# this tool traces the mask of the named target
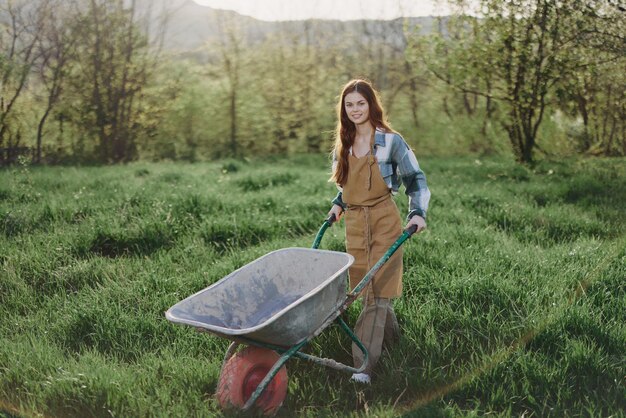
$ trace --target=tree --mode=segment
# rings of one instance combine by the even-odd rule
[[[220,36],[219,47],[221,62],[227,83],[227,97],[229,113],[230,131],[229,136],[230,154],[234,157],[238,157],[242,155],[238,142],[238,119],[239,113],[238,100],[240,92],[240,83],[242,68],[246,65],[243,63],[244,57],[244,32],[235,22],[231,16],[223,21],[221,19],[216,21]]]
[[[574,0],[565,2],[557,0],[523,0],[515,1],[493,0],[479,0],[479,7],[483,14],[479,19],[461,14],[461,23],[467,25],[466,42],[454,44],[447,39],[440,39],[440,44],[452,49],[448,60],[437,62],[434,58],[429,64],[431,71],[448,84],[465,93],[479,94],[502,104],[502,122],[517,160],[524,163],[533,162],[533,151],[537,145],[538,130],[543,120],[550,96],[556,86],[566,75],[574,73],[581,67],[597,61],[593,53],[584,57],[589,60],[581,64],[571,52],[573,47],[585,48],[589,28],[602,23],[597,16],[584,11],[598,7],[589,0]],[[489,84],[471,82],[477,74],[490,74],[493,78]],[[449,73],[451,77],[442,77],[440,68],[444,65],[453,68]],[[455,1],[464,13],[469,3],[463,0]]]
[[[419,36],[419,26],[410,28],[407,20],[404,21],[402,35],[402,48],[398,52],[400,57],[397,61],[397,65],[392,65],[389,78],[391,86],[385,100],[386,106],[386,111],[390,114],[392,113],[396,98],[403,92],[407,95],[409,107],[414,127],[418,128],[420,125],[418,112],[421,104],[418,99],[418,93],[427,84],[423,70],[417,67],[415,61],[410,58],[410,54],[406,52],[411,46],[411,30],[414,36]]]
[[[96,155],[98,160],[104,163],[129,161],[138,157],[136,138],[141,127],[138,121],[138,102],[141,94],[147,83],[153,62],[147,36],[139,31],[135,0],[129,2],[100,0],[91,0],[84,6],[79,6],[71,28],[71,36],[78,41],[71,57],[73,63],[71,81],[72,121],[85,132],[97,138]]]
[[[40,163],[42,156],[42,144],[45,124],[54,107],[59,101],[69,69],[70,56],[77,39],[71,36],[69,21],[70,16],[68,8],[63,7],[63,2],[53,1],[40,5],[40,12],[44,18],[42,32],[37,44],[38,54],[40,58],[38,71],[40,80],[46,94],[45,107],[39,121],[37,129],[35,162]]]
[[[256,81],[271,123],[267,127],[271,133],[270,144],[272,153],[284,155],[288,154],[298,140],[304,140],[303,148],[319,150],[318,137],[310,130],[315,130],[312,123],[316,117],[315,95],[319,87],[316,83],[315,77],[317,72],[310,37],[310,27],[304,32],[303,36],[285,31],[269,37],[261,47],[263,56],[259,56],[260,76]]]
[[[12,2],[0,4],[0,15],[7,20],[0,23],[0,149],[6,148],[7,160],[11,160],[15,150],[19,145],[21,134],[19,130],[13,127],[19,123],[13,117],[18,102],[25,89],[29,75],[38,57],[36,46],[41,35],[43,14],[39,13],[39,9],[24,1]],[[0,156],[0,163],[5,159],[3,152]],[[41,2],[44,7],[47,2]]]
[[[581,151],[598,155],[626,155],[626,72],[626,21],[623,11],[617,3],[609,1],[592,8],[588,5],[582,12],[592,17],[586,27],[584,34],[585,42],[570,49],[570,54],[576,57],[576,61],[580,63],[573,71],[564,74],[557,86],[557,94],[560,109],[571,116],[582,120],[582,132],[572,135]]]

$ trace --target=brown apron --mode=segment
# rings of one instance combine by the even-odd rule
[[[343,189],[342,199],[347,205],[345,216],[347,252],[356,258],[349,270],[350,282],[350,289],[354,288],[366,274],[385,253],[402,232],[400,215],[395,203],[391,197],[391,193],[382,176],[374,155],[372,141],[370,154],[360,158],[355,157],[351,153],[348,157],[348,177]],[[379,298],[389,298],[400,297],[402,290],[402,251],[400,247],[395,253],[377,273],[370,283],[366,294],[373,291],[373,296]]]

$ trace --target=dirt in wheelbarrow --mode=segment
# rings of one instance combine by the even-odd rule
[[[261,324],[269,319],[277,313],[297,300],[302,296],[300,295],[281,295],[280,297],[270,298],[262,301],[252,309],[230,305],[228,309],[223,309],[220,317],[213,315],[197,315],[195,320],[206,324],[235,330],[251,328]]]

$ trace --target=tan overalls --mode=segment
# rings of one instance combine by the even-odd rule
[[[345,216],[347,252],[355,257],[355,261],[349,270],[351,289],[355,287],[365,275],[384,254],[400,235],[402,231],[399,212],[392,198],[391,193],[382,176],[374,154],[372,138],[370,153],[360,158],[355,157],[350,153],[348,163],[348,177],[342,193],[343,200],[347,207]],[[383,342],[390,343],[400,335],[396,318],[391,302],[391,298],[400,297],[402,289],[402,249],[400,248],[377,273],[363,294],[364,308],[356,323],[355,332],[369,352],[369,363],[364,373],[370,374],[381,355]],[[359,367],[363,361],[362,353],[354,343],[352,349],[355,367]]]

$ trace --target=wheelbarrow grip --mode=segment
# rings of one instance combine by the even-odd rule
[[[318,232],[318,233],[315,238],[313,243],[312,248],[315,249],[319,248],[320,243],[323,236],[327,228],[329,228],[335,221],[336,223],[336,217],[334,213],[329,216],[325,220]]]
[[[408,233],[409,237],[413,235],[417,230],[418,226],[416,225],[412,225],[408,227],[403,230]]]

